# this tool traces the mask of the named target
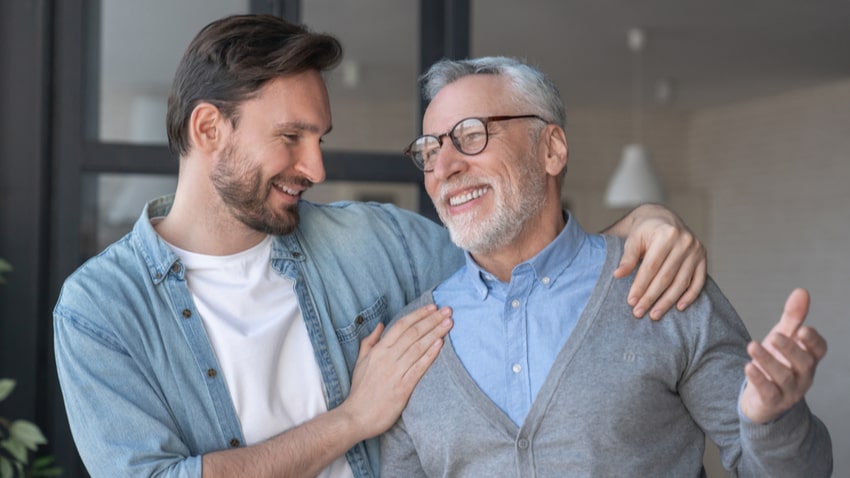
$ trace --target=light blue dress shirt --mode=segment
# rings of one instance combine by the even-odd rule
[[[587,234],[572,215],[567,215],[566,226],[552,243],[531,259],[516,266],[509,283],[502,282],[481,268],[467,252],[465,265],[434,291],[435,303],[453,307],[454,326],[449,335],[455,350],[468,372],[485,394],[518,425],[523,422],[558,353],[571,333],[597,282],[606,255],[604,238],[600,235]]]

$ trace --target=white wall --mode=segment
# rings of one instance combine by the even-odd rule
[[[755,337],[761,338],[778,318],[786,295],[794,286],[809,288],[813,298],[808,321],[826,337],[831,348],[819,368],[815,383],[807,398],[811,407],[827,424],[832,434],[836,476],[850,476],[850,346],[850,263],[850,81],[838,84],[708,111],[695,115],[691,124],[689,154],[692,185],[708,192],[709,235],[705,239],[709,246],[710,270]]]
[[[778,319],[787,294],[796,286],[808,288],[814,298],[808,320],[828,339],[830,350],[818,369],[815,383],[807,398],[814,412],[826,422],[832,434],[836,476],[850,476],[850,346],[850,272],[850,81],[837,84],[693,113],[655,112],[647,115],[646,141],[670,193],[669,205],[680,213],[709,248],[709,271],[743,318],[754,338],[761,339]],[[569,111],[567,134],[572,152],[564,195],[586,229],[599,230],[624,212],[607,210],[601,205],[605,185],[619,158],[620,148],[630,140],[630,116],[624,111]],[[709,463],[709,476],[723,476]]]

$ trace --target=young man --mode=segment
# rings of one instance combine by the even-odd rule
[[[734,476],[829,476],[833,465],[828,430],[810,412],[803,399],[827,344],[815,330],[803,325],[809,297],[802,289],[791,294],[783,317],[762,344],[751,343],[743,324],[712,281],[686,312],[674,312],[660,322],[630,320],[625,301],[632,279],[615,280],[612,274],[624,250],[620,239],[584,233],[574,216],[562,210],[559,200],[568,157],[563,103],[555,86],[539,71],[511,58],[491,58],[436,63],[423,78],[424,95],[431,100],[423,120],[424,135],[413,142],[407,152],[425,173],[425,186],[454,243],[466,251],[465,266],[411,305],[452,307],[454,324],[438,357],[416,387],[398,423],[382,437],[382,476],[424,477],[701,476],[705,434],[720,446],[723,464]]]
[[[440,225],[389,205],[346,203],[322,205],[301,201],[302,192],[325,178],[320,142],[332,125],[328,95],[321,74],[339,62],[342,48],[334,37],[316,34],[272,16],[229,16],[206,27],[192,41],[177,70],[169,103],[167,123],[170,145],[181,157],[176,195],[149,202],[132,232],[83,265],[66,282],[54,311],[56,361],[70,423],[80,455],[92,476],[258,477],[277,476],[367,477],[377,475],[379,443],[374,438],[393,424],[418,380],[435,358],[451,325],[450,310],[429,306],[410,313],[382,336],[383,326],[399,309],[462,265],[462,257]],[[628,273],[644,248],[650,252],[641,270],[647,281],[635,291],[637,308],[648,307],[658,297],[664,310],[684,293],[685,304],[694,298],[703,284],[704,256],[701,246],[689,246],[693,237],[667,215],[627,221],[619,230],[634,226],[634,254],[620,273]],[[651,239],[658,223],[672,237]],[[681,264],[684,271],[671,281]]]

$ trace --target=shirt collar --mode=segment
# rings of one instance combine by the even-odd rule
[[[587,239],[587,234],[575,218],[565,209],[564,214],[566,225],[556,238],[534,257],[516,266],[514,270],[527,264],[534,271],[535,277],[543,287],[548,288],[570,267],[582,246]],[[466,250],[464,254],[466,263],[466,278],[476,291],[482,300],[486,298],[489,292],[488,282],[492,283],[499,281],[493,275],[479,266]]]

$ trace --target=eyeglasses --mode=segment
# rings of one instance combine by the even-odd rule
[[[463,119],[454,125],[449,132],[439,135],[425,135],[418,138],[411,143],[403,153],[411,158],[415,165],[424,172],[432,172],[437,155],[443,144],[443,139],[448,136],[458,151],[466,155],[471,156],[481,153],[487,146],[489,137],[488,123],[519,119],[526,119],[533,118],[549,123],[545,119],[537,115],[528,114],[526,115],[500,116],[491,116],[482,118],[472,117]]]

